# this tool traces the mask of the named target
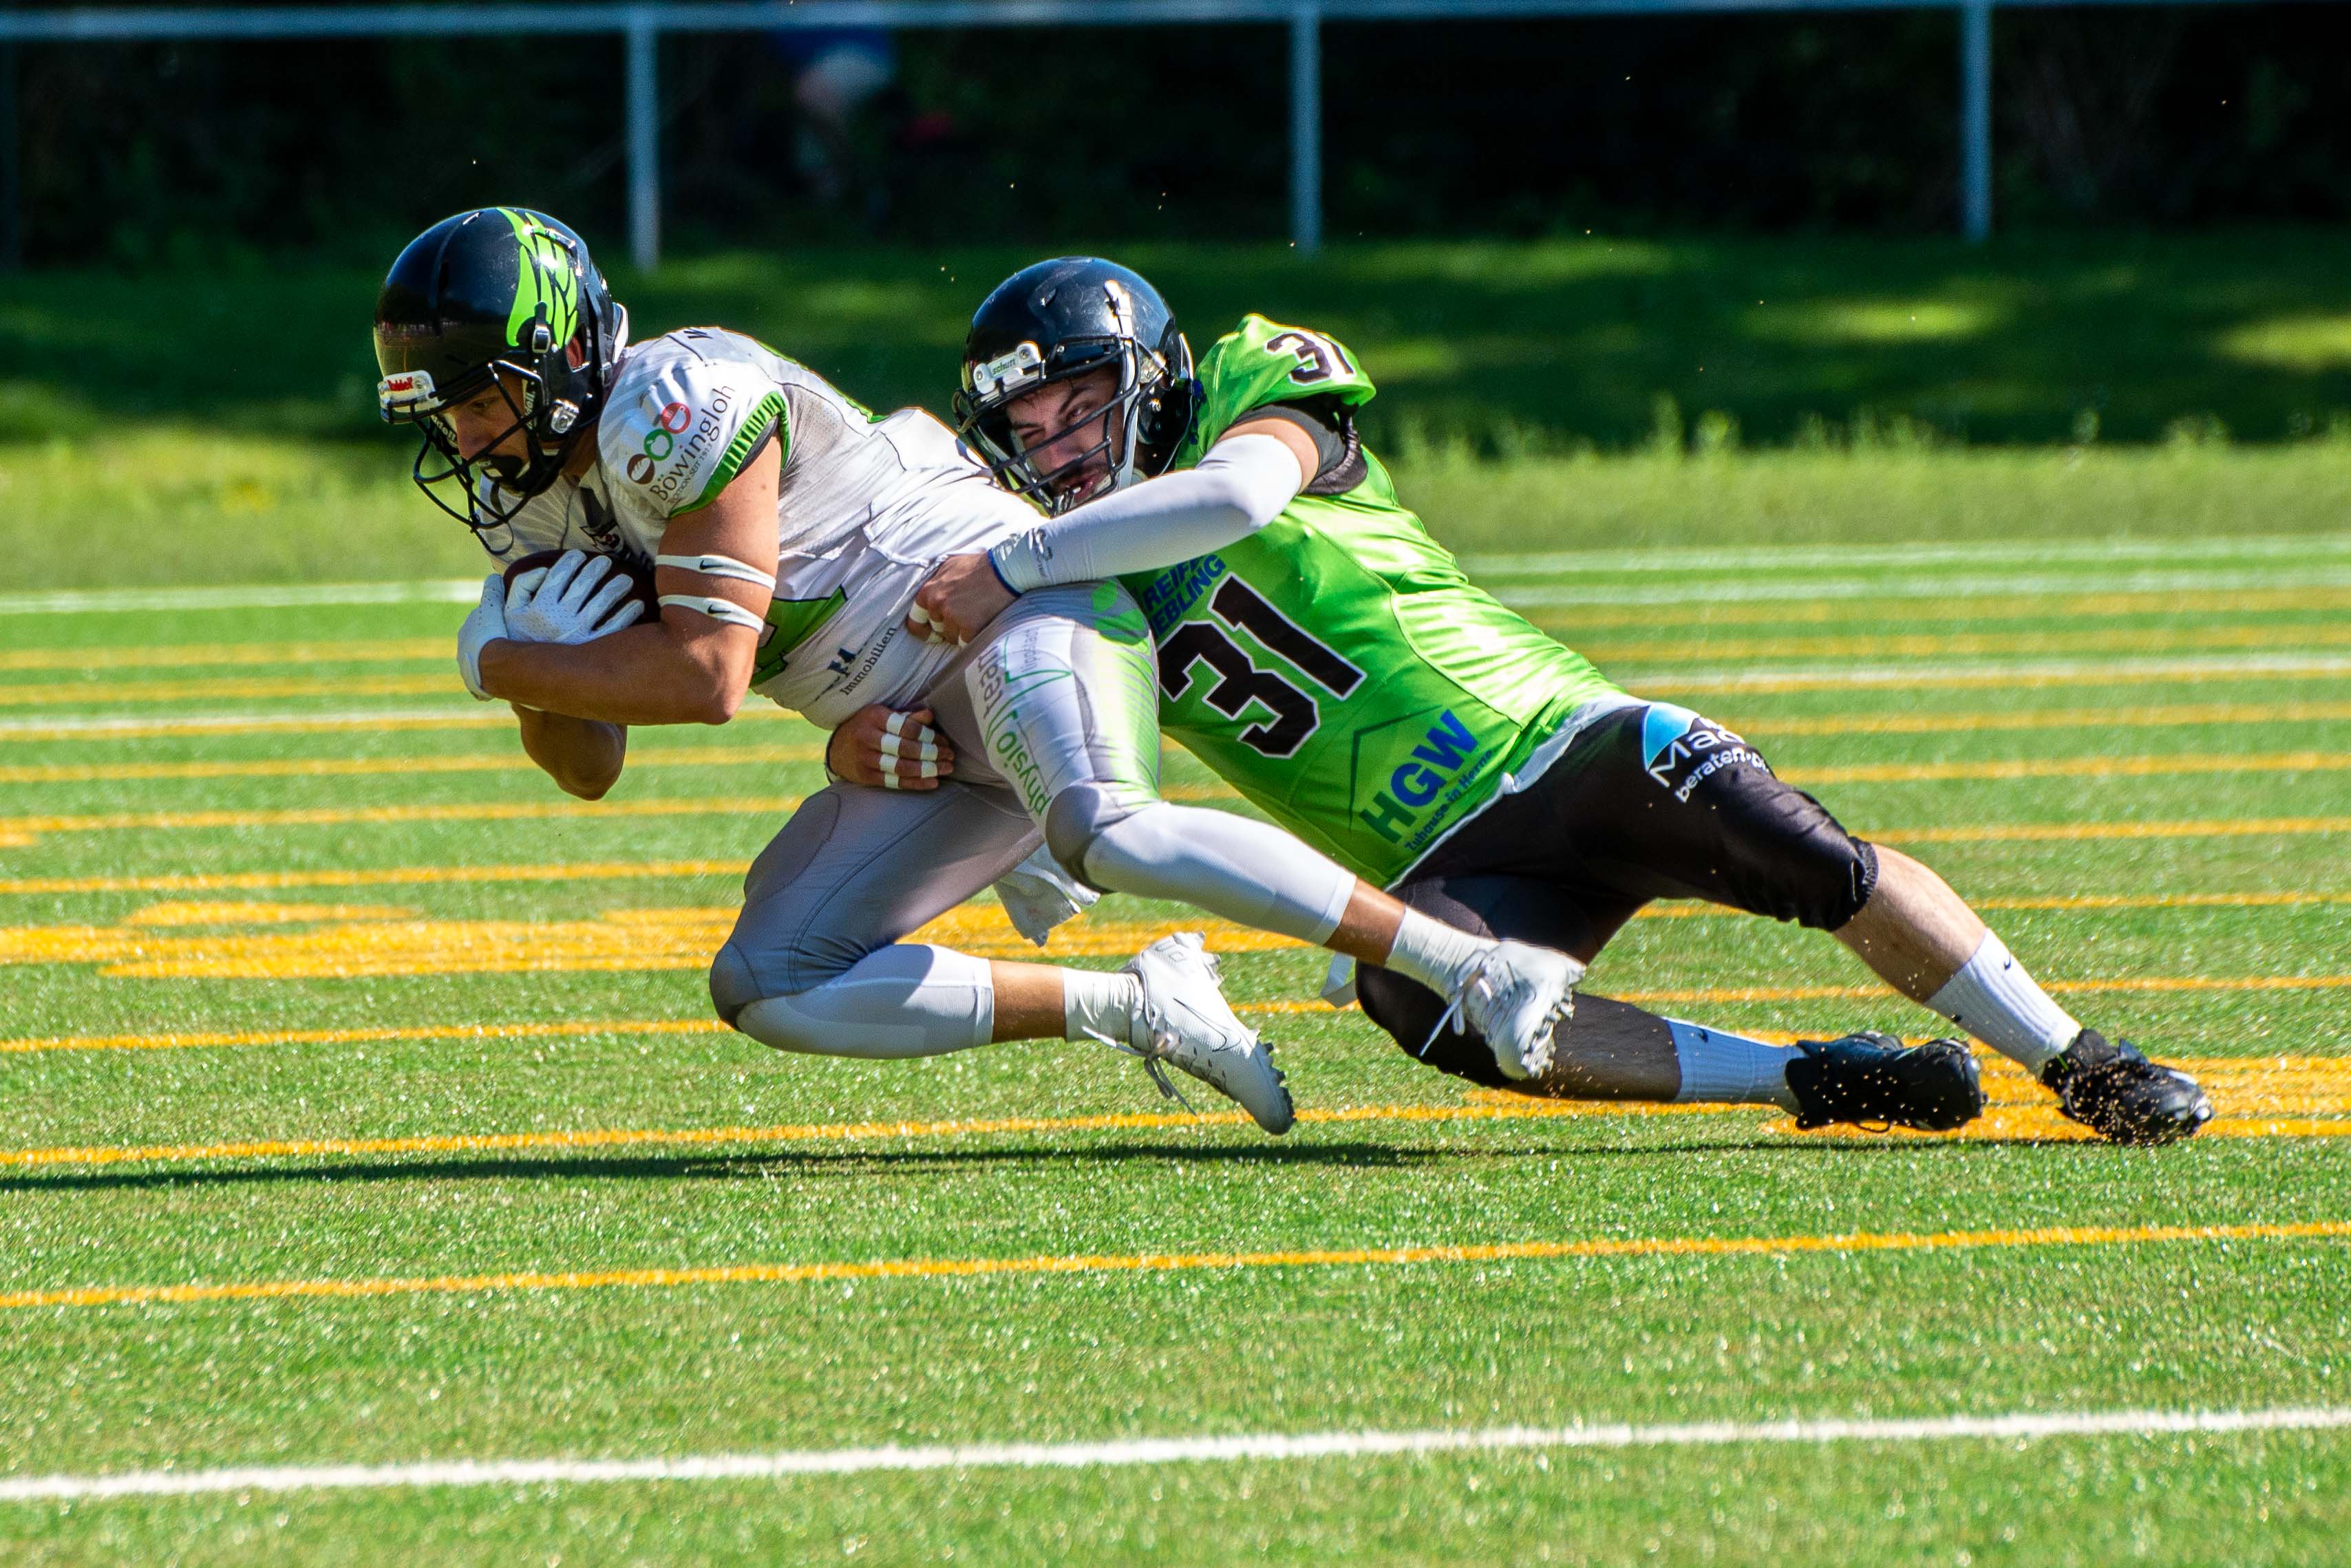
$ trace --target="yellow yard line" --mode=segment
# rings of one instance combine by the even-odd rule
[[[541,1151],[772,1143],[837,1143],[1247,1125],[1238,1111],[1200,1115],[1169,1111],[1056,1117],[1029,1116],[674,1128],[597,1128],[374,1137],[244,1138],[204,1144],[70,1147],[0,1150],[0,1167],[31,1168],[264,1158]],[[2301,1056],[2179,1059],[2215,1094],[2223,1115],[2198,1136],[2351,1136],[2351,1058]],[[1299,1121],[1310,1125],[1484,1122],[1624,1115],[1676,1115],[1740,1111],[1763,1115],[1763,1107],[1543,1099],[1499,1091],[1471,1090],[1466,1105],[1387,1104],[1300,1110]],[[2004,1112],[2032,1112],[2031,1136],[2080,1137],[2083,1129],[2056,1117],[2051,1098],[2005,1059],[1987,1058],[1981,1067],[1991,1105]],[[580,1024],[579,1033],[712,1033],[726,1032],[714,1019]],[[496,1038],[500,1032],[486,1030],[317,1032],[335,1044],[423,1038]],[[562,1025],[510,1025],[502,1037],[549,1037],[566,1030]],[[1782,1120],[1766,1125],[1785,1132],[1792,1125]]]
[[[244,699],[341,698],[405,695],[451,695],[463,690],[453,672],[412,676],[313,676],[271,679],[231,678],[183,680],[170,681],[66,682],[0,686],[0,706],[131,703]]]
[[[74,877],[35,877],[0,880],[0,895],[38,895],[248,891],[307,888],[487,883],[686,878],[711,876],[741,877],[747,863],[737,860],[684,859],[643,862],[424,867]]]
[[[2351,703],[2283,702],[2188,704],[2112,709],[1906,713],[1851,713],[1812,716],[1722,717],[1731,727],[1763,739],[1793,736],[2065,729],[2094,732],[2118,729],[2351,721]],[[314,718],[241,717],[231,722],[193,724],[180,720],[127,721],[97,728],[64,724],[0,729],[0,743],[114,742],[175,736],[196,738],[274,734],[494,729],[511,730],[515,720],[501,708],[481,711],[416,714],[339,714]],[[743,708],[734,722],[800,722],[798,716],[767,704]]]
[[[591,1270],[506,1272],[464,1275],[287,1280],[22,1289],[0,1293],[0,1308],[95,1307],[122,1304],[467,1294],[507,1292],[824,1282],[838,1281],[1248,1271],[1272,1268],[1426,1266],[1431,1264],[1557,1261],[1583,1258],[1757,1256],[2133,1245],[2203,1241],[2326,1241],[2351,1236],[2351,1221],[2323,1220],[2284,1223],[2049,1227],[1959,1231],[1541,1240],[1478,1244],[1122,1254],[1058,1254],[965,1259],[918,1258]]]
[[[61,670],[114,669],[143,670],[216,666],[289,666],[445,659],[451,656],[452,642],[445,638],[368,640],[161,645],[142,647],[43,648],[0,651],[0,670]]]
[[[1807,785],[1980,780],[2351,770],[2351,753],[2302,752],[2257,755],[2198,754],[1848,765],[1781,770],[1791,782]],[[0,785],[467,773],[532,773],[537,765],[520,753],[434,754],[371,758],[320,758],[158,763],[0,765]],[[639,747],[629,755],[628,768],[815,763],[824,760],[824,746],[814,742],[796,745]],[[1220,784],[1171,785],[1165,792],[1173,799],[1239,799],[1238,793]]]
[[[2351,643],[2351,628],[2316,623],[2253,624],[2185,628],[2117,628],[2039,632],[1939,633],[1919,634],[1888,631],[1825,635],[1709,639],[1700,634],[1624,641],[1587,639],[1576,649],[1596,663],[1715,659],[1738,660],[1848,658],[1871,660],[1964,657],[2261,649],[2300,649]]]
[[[2133,777],[2277,772],[2325,772],[2351,770],[2351,753],[2298,752],[2283,753],[2233,755],[2210,753],[1819,766],[1779,770],[1790,782],[1806,785],[2121,776]],[[5,782],[7,770],[0,770],[0,782]]]
[[[2167,976],[2042,981],[2046,992],[2067,994],[2297,992],[2351,988],[2351,975],[2228,977]],[[1802,985],[1795,986],[1745,986],[1610,991],[1599,986],[1593,989],[1635,1005],[1786,1002],[1798,1001],[1885,1001],[1890,994],[1885,987],[1875,985]]]
[[[204,701],[450,695],[457,689],[453,675],[438,673],[414,676],[379,675],[261,679],[242,678],[0,685],[0,706],[156,703]],[[2297,663],[2287,661],[2254,668],[2192,668],[2175,664],[2158,669],[2099,667],[2075,670],[1942,671],[1927,663],[1899,682],[1883,682],[1891,691],[1935,688],[2024,690],[2158,683],[2244,682],[2346,679],[2347,672],[2337,659]],[[1852,690],[1856,683],[1851,677],[1833,671],[1694,680],[1662,672],[1635,671],[1625,678],[1639,693],[1796,692]]]
[[[1970,898],[1970,906],[1980,911],[2064,911],[2069,912],[2210,908],[2273,908],[2351,904],[2351,892],[2272,891],[2123,895],[2092,895]],[[1744,911],[1707,904],[1677,902],[1648,905],[1638,912],[1636,919],[1750,919]]]
[[[515,716],[501,703],[473,711],[409,713],[331,713],[308,717],[225,716],[220,722],[183,719],[130,720],[91,725],[67,723],[12,725],[0,729],[0,744],[68,742],[112,742],[172,736],[193,738],[243,735],[342,732],[354,730],[388,732],[494,729],[512,731]],[[803,722],[799,715],[763,702],[744,707],[732,720],[733,723],[786,721]]]
[[[798,796],[643,800],[621,802],[538,801],[241,810],[122,813],[0,818],[0,838],[53,833],[331,826],[449,821],[497,821],[584,817],[599,819],[707,815],[781,815],[798,807]]]
[[[428,867],[0,879],[0,896],[289,890],[300,888],[658,879],[742,876],[747,864],[729,858],[638,862]],[[2351,903],[2351,891],[2292,890],[1973,898],[1974,908],[1991,910],[2089,910],[2220,907],[2260,908]],[[1739,911],[1701,903],[1654,903],[1639,912],[1646,919],[1750,918]]]
[[[454,1040],[457,1041],[595,1037],[600,1036],[726,1034],[734,1031],[714,1019],[617,1020],[508,1023],[462,1023],[440,1026],[372,1027],[324,1030],[263,1030],[194,1032],[179,1033],[0,1038],[0,1054],[86,1051],[220,1048],[304,1044],[347,1044]],[[1340,1015],[1318,1001],[1235,1004],[1238,1012],[1275,1014],[1313,1012],[1333,1017]]]
[[[236,761],[0,766],[0,784],[370,775],[421,774],[536,772],[537,764],[518,752],[508,753],[467,753],[371,758],[319,758]],[[632,772],[652,767],[720,766],[820,763],[825,755],[822,744],[638,747],[629,753],[626,767]]]
[[[2213,908],[2259,908],[2351,903],[2351,891],[2276,891],[2154,894],[2150,895],[2082,895],[2053,897],[1973,899],[1976,908],[1996,909],[2088,911],[2112,909]]]
[[[1851,713],[1813,716],[1775,716],[1722,720],[1740,732],[1767,741],[1779,737],[1856,734],[1929,733],[2054,729],[2080,730],[2089,736],[2117,729],[2351,721],[2351,702],[2246,702],[2163,705],[2134,708],[1924,713]]]
[[[24,843],[39,835],[73,832],[145,831],[389,824],[434,821],[504,821],[585,817],[601,820],[702,815],[778,815],[798,807],[799,796],[761,796],[594,802],[549,801],[120,813],[0,817],[0,843]],[[1868,838],[1896,843],[1977,842],[2325,835],[2351,831],[2351,818],[2332,816],[2137,822],[2090,822],[1876,828],[1865,831]],[[1217,799],[1228,796],[1221,785],[1171,787],[1173,798]]]
[[[2165,616],[2351,608],[2351,588],[2231,589],[2207,593],[2147,591],[2086,593],[2072,589],[1938,599],[1907,597],[1874,607],[1848,598],[1631,606],[1523,607],[1517,612],[1575,647],[1583,631],[1593,627],[1815,624],[1850,623],[1873,618],[1905,625],[1929,620],[1952,621]],[[1533,585],[1525,579],[1515,579],[1503,591]]]
[[[1896,679],[1859,680],[1849,674],[1830,671],[1687,676],[1667,670],[1611,669],[1607,673],[1637,696],[1698,694],[1728,699],[1750,694],[1850,691],[1864,686],[1893,693],[1928,689],[2024,691],[2074,687],[2222,682],[2250,683],[2351,679],[2351,672],[2339,657],[2304,663],[2283,661],[2257,666],[2199,668],[2176,664],[2142,668],[2090,665],[2070,670],[1986,670],[1939,671],[1928,663]]]
[[[2016,842],[2325,835],[2351,832],[2351,817],[2294,817],[2135,822],[2088,822],[2071,824],[2018,824],[1877,829],[1865,835],[1870,839],[1898,843],[1955,843]]]

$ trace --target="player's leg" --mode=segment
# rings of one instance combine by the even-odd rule
[[[1691,804],[1645,769],[1645,712],[1638,707],[1579,716],[1547,769],[1460,826],[1397,893],[1454,922],[1561,947],[1586,961],[1642,904],[1656,897],[1779,897],[1770,912],[1831,925],[1846,919],[1868,878],[1865,848],[1816,857],[1812,913],[1788,903],[1785,876],[1756,877],[1732,847],[1703,837],[1717,826],[1713,795]],[[1558,1060],[1572,1066],[1527,1086],[1533,1093],[1711,1103],[1773,1103],[1793,1111],[1801,1127],[1869,1120],[1928,1128],[1962,1126],[1982,1107],[1971,1056],[1955,1042],[1907,1049],[1888,1037],[1866,1034],[1785,1045],[1616,1003],[1586,1009],[1587,992],[1559,1036]],[[1368,1012],[1415,1050],[1414,1027],[1432,999],[1368,973],[1359,984]],[[1787,792],[1796,805],[1824,817],[1812,803]],[[1691,886],[1709,875],[1736,886]]]
[[[1855,838],[1816,800],[1783,783],[1747,741],[1685,709],[1653,703],[1597,726],[1578,806],[1616,847],[1585,857],[1602,883],[1657,897],[1696,897],[1834,933],[1894,987],[2027,1067],[2061,1095],[2061,1106],[2111,1138],[2154,1141],[2191,1132],[2210,1112],[2194,1082],[2085,1030],[2055,1004],[1957,894],[1916,860]]]
[[[1834,935],[1893,987],[2015,1061],[2059,1095],[2064,1112],[2117,1142],[2163,1142],[2193,1133],[2212,1113],[2209,1099],[2189,1075],[2149,1061],[2127,1039],[2112,1043],[2081,1024],[2050,997],[1994,932],[1938,874],[1914,858],[1876,846],[1877,877],[1869,899]]]
[[[1573,1011],[1554,1033],[1553,1062],[1542,1075],[1523,1081],[1505,1078],[1485,1044],[1448,1017],[1446,998],[1392,971],[1365,967],[1354,976],[1356,999],[1365,1013],[1407,1053],[1430,1066],[1484,1085],[1554,1097],[1662,1101],[1674,1099],[1680,1075],[1667,1021],[1587,991],[1578,992]],[[1632,910],[1598,911],[1547,882],[1519,875],[1437,876],[1409,881],[1394,889],[1395,896],[1417,911],[1451,927],[1490,937],[1505,936],[1565,951],[1588,963]]]
[[[1792,1113],[1802,1127],[1882,1118],[1928,1128],[1963,1126],[1981,1106],[1971,1072],[1950,1060],[1957,1044],[1907,1050],[1880,1036],[1783,1044],[1664,1015],[1584,990],[1556,1034],[1553,1064],[1539,1078],[1513,1084],[1493,1075],[1489,1054],[1474,1042],[1449,1031],[1429,1035],[1442,1004],[1430,992],[1382,971],[1365,971],[1357,980],[1359,997],[1367,1013],[1409,1053],[1444,1071],[1491,1086],[1549,1097],[1691,1104],[1773,1105]],[[1424,877],[1397,888],[1398,897],[1456,925],[1559,947],[1588,961],[1635,909],[1630,903],[1516,875]]]
[[[1102,889],[1188,903],[1220,917],[1394,968],[1447,995],[1479,1023],[1504,1072],[1524,1076],[1547,1062],[1550,1033],[1583,969],[1563,955],[1458,930],[1411,910],[1278,827],[1229,813],[1177,805],[1159,796],[1158,674],[1146,621],[1125,591],[1113,584],[1081,584],[1029,594],[991,625],[930,692],[926,701],[958,753],[958,777],[983,776],[1013,791],[1041,826],[1051,855],[1073,876]]]
[[[950,783],[935,791],[900,794],[836,784],[807,800],[751,867],[738,924],[714,962],[709,981],[717,1013],[732,1026],[778,1049],[875,1060],[936,1055],[997,1042],[1035,1038],[1096,1039],[1144,1058],[1165,1090],[1159,1062],[1169,1061],[1240,1101],[1269,1131],[1285,1130],[1292,1117],[1288,1094],[1255,1041],[1225,1006],[1213,966],[1178,938],[1155,944],[1118,973],[998,961],[901,939],[1018,866],[1037,845],[1036,829],[1015,802],[998,793]]]

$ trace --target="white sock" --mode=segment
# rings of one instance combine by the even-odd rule
[[[1802,1054],[1792,1046],[1780,1046],[1723,1031],[1667,1018],[1681,1075],[1675,1103],[1775,1104],[1793,1113],[1799,1108],[1785,1079],[1785,1065]]]
[[[1105,1039],[1120,1044],[1130,1044],[1134,1014],[1141,1001],[1139,979],[1128,973],[1062,969],[1066,1040]]]
[[[1967,963],[1925,1004],[1994,1049],[2022,1064],[2037,1077],[2045,1064],[2062,1053],[2082,1031],[2079,1023],[2053,1002],[1994,933],[1987,931],[1982,943]]]
[[[1448,998],[1458,990],[1497,943],[1491,939],[1461,930],[1407,908],[1383,966]]]
[[[737,1016],[736,1028],[776,1049],[826,1055],[875,1059],[903,1059],[938,1055],[989,1043],[993,1026],[992,975],[987,961],[943,948],[903,943],[879,950],[831,981],[794,995],[764,999],[747,1005]]]
[[[1184,902],[1236,923],[1322,945],[1343,920],[1357,880],[1353,874],[1279,828],[1223,811],[1180,806],[1155,803],[1103,829],[1086,850],[1084,867],[1088,880],[1113,891]]]

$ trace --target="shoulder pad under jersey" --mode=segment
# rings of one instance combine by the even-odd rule
[[[1328,397],[1353,407],[1368,401],[1375,389],[1351,351],[1330,336],[1250,315],[1233,331],[1217,339],[1200,359],[1196,372],[1203,392],[1201,410],[1181,461],[1194,461],[1247,412],[1270,405]]]
[[[599,452],[616,498],[629,494],[656,516],[675,516],[706,505],[741,472],[769,437],[787,439],[785,400],[758,345],[734,334],[697,329],[666,335],[631,348],[611,388],[597,431]]]

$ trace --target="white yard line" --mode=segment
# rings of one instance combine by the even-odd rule
[[[308,1490],[369,1490],[758,1479],[987,1468],[1073,1469],[1552,1449],[1620,1449],[1959,1440],[2020,1440],[2060,1437],[2318,1430],[2351,1428],[2351,1408],[2304,1407],[2231,1411],[2129,1410],[1865,1420],[1823,1419],[1761,1423],[1617,1424],[1149,1438],[1083,1443],[890,1447],[611,1459],[448,1460],[391,1465],[292,1466],[0,1478],[0,1502]]]
[[[214,610],[409,603],[472,603],[483,591],[480,578],[350,584],[162,587],[48,591],[0,596],[0,615]]]
[[[1908,570],[1938,566],[2066,566],[2109,568],[2119,563],[2146,562],[2177,568],[2228,561],[2316,561],[2351,557],[2351,533],[2230,538],[2020,540],[1908,545],[1834,545],[1473,554],[1462,558],[1471,575],[1483,577],[1607,574],[1799,573],[1837,568]],[[476,578],[311,585],[259,585],[41,591],[0,596],[0,615],[292,607],[328,605],[472,602],[481,589]],[[2298,571],[2252,574],[2242,586],[2207,572],[2176,571],[2129,578],[2100,577],[2095,585],[2103,590],[2181,587],[2324,586],[2332,579]],[[2032,592],[2029,580],[2009,576],[1981,578],[1986,587],[1922,586],[1916,592]],[[1790,585],[1804,597],[1836,597],[1838,587],[1870,592],[1908,591],[1903,585]],[[1741,597],[1728,585],[1695,583],[1666,587],[1664,593]],[[1614,602],[1650,602],[1625,587],[1602,590]],[[2055,580],[2070,589],[2083,586],[2071,575]]]
[[[0,720],[0,738],[21,733],[78,732],[100,737],[110,732],[206,732],[295,722],[321,726],[364,728],[383,723],[438,720],[481,720],[494,711],[482,703],[469,702],[464,707],[447,705],[395,709],[286,711],[266,713],[177,714],[163,716],[104,716],[72,714],[39,718]],[[511,716],[500,704],[494,715],[501,725],[509,722]]]

